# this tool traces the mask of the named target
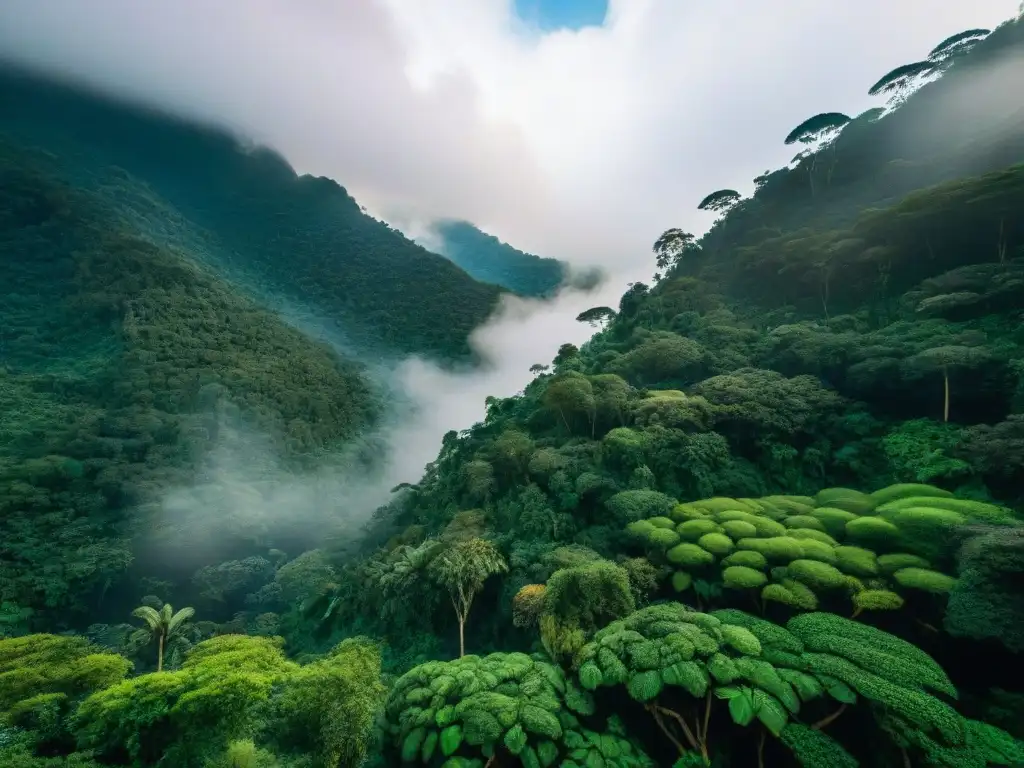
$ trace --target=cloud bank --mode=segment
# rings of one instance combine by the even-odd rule
[[[877,104],[865,91],[890,68],[922,57],[945,36],[970,27],[993,27],[1015,13],[1018,0],[862,0],[856,4],[808,0],[683,2],[679,0],[612,0],[605,26],[543,35],[514,18],[512,0],[29,0],[0,2],[0,56],[76,76],[111,91],[231,127],[279,150],[299,171],[336,178],[375,215],[394,221],[468,220],[521,250],[606,269],[614,278],[597,296],[566,293],[550,304],[510,301],[473,339],[492,363],[473,374],[448,374],[416,359],[401,362],[394,374],[416,401],[417,411],[388,435],[394,458],[385,481],[416,480],[446,430],[465,428],[482,416],[485,395],[509,396],[526,384],[530,364],[550,361],[561,342],[582,342],[592,330],[573,321],[578,311],[596,304],[616,305],[625,280],[648,278],[654,268],[650,244],[669,226],[702,232],[712,220],[695,206],[706,193],[725,186],[750,193],[753,176],[787,164],[794,152],[782,140],[795,125],[818,111],[842,111],[852,115]]]
[[[710,220],[693,209],[706,192],[725,186],[749,191],[754,175],[785,164],[793,153],[781,140],[794,125],[815,112],[837,110],[853,114],[873,104],[865,91],[884,71],[922,56],[939,40],[966,27],[993,26],[1015,13],[1017,0],[866,0],[853,4],[794,0],[766,3],[729,0],[695,4],[676,0],[612,0],[605,27],[540,35],[515,19],[511,0],[91,0],[6,0],[0,4],[0,53],[20,61],[63,70],[116,91],[237,128],[279,149],[299,170],[334,177],[376,213],[467,219],[521,249],[626,273],[648,267],[650,243],[669,225],[702,230]]]

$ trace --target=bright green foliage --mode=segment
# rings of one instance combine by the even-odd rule
[[[911,567],[898,570],[894,572],[893,577],[897,584],[907,589],[915,589],[940,594],[946,594],[954,587],[956,580],[949,576],[932,570]]]
[[[687,571],[675,571],[670,579],[672,587],[676,592],[682,592],[689,588],[693,580],[692,576]]]
[[[932,500],[944,498],[952,498],[953,494],[946,490],[922,483],[901,483],[888,486],[875,491],[870,494],[878,506],[882,506],[898,500],[919,498],[924,497]]]
[[[695,520],[689,520],[679,523],[676,530],[683,539],[689,541],[694,542],[698,541],[703,536],[707,534],[716,532],[722,529],[720,525],[711,519],[699,519]]]
[[[183,608],[174,613],[171,604],[164,604],[159,611],[150,606],[141,606],[135,609],[132,615],[143,620],[147,627],[138,631],[133,635],[132,642],[139,643],[150,641],[155,641],[158,646],[158,655],[157,672],[162,671],[165,652],[170,649],[175,642],[183,640],[188,623],[195,614],[195,610],[190,607]]]
[[[555,659],[570,658],[581,647],[586,637],[608,622],[630,613],[635,609],[635,601],[626,569],[608,561],[599,560],[557,571],[549,578],[544,594],[540,617],[541,637],[546,649]]]
[[[223,754],[216,758],[209,760],[204,764],[204,768],[277,768],[280,764],[272,753],[257,746],[252,739],[241,739],[229,743]]]
[[[201,643],[190,651],[180,671],[154,673],[130,679],[95,693],[83,702],[76,714],[76,729],[81,745],[113,758],[123,754],[144,765],[151,764],[165,753],[183,766],[191,766],[220,748],[226,741],[246,736],[255,710],[268,701],[273,687],[284,680],[296,667],[281,654],[279,639],[225,635]]]
[[[918,568],[929,568],[929,562],[923,558],[916,555],[905,553],[893,553],[878,556],[877,561],[878,567],[882,573],[890,574],[900,569],[913,567]]]
[[[498,653],[483,657],[470,655],[451,662],[430,662],[414,668],[398,679],[387,697],[385,714],[391,745],[401,753],[403,761],[439,766],[447,758],[473,759],[492,754],[496,748],[504,748],[524,761],[536,759],[538,765],[551,765],[559,756],[587,766],[591,749],[608,758],[618,758],[606,764],[628,768],[652,765],[616,722],[609,722],[607,734],[597,734],[581,726],[575,715],[590,716],[595,710],[591,695],[566,678],[560,668],[541,658],[518,653]],[[431,734],[438,745],[437,754],[422,748],[432,740]]]
[[[814,510],[811,515],[823,523],[824,529],[834,536],[843,536],[845,533],[845,527],[848,522],[857,518],[857,515],[849,511],[831,507],[824,506]]]
[[[951,566],[961,529],[972,520],[967,511],[1006,522],[1005,513],[991,505],[960,499],[927,485],[907,484],[887,487],[871,495],[849,488],[827,488],[812,497],[775,495],[756,499],[711,498],[678,506],[693,515],[674,526],[681,542],[668,535],[664,518],[640,520],[629,527],[641,534],[653,561],[669,565],[675,574],[686,573],[713,589],[716,582],[707,573],[717,571],[721,585],[735,589],[760,587],[763,600],[798,610],[816,610],[844,600],[855,615],[868,610],[896,610],[904,605],[903,590],[923,590],[946,594],[956,582],[942,568]],[[675,591],[682,592],[690,583],[675,575]],[[920,568],[936,575],[921,578]],[[749,569],[768,572],[755,576]]]
[[[121,656],[105,652],[81,637],[36,634],[13,638],[0,639],[0,732],[5,724],[31,732],[33,741],[44,743],[66,738],[67,719],[81,700],[93,692],[121,682],[133,665]]]
[[[814,498],[815,507],[838,508],[859,515],[870,514],[878,503],[874,497],[861,491],[845,488],[827,488],[818,492]]]
[[[803,768],[858,768],[859,764],[841,745],[821,730],[815,730],[803,724],[791,722],[781,732],[780,737],[783,742],[792,752]]]
[[[690,543],[682,543],[671,548],[666,554],[667,559],[672,563],[678,566],[686,568],[697,568],[715,563],[715,556],[698,545]]]
[[[700,547],[716,556],[721,557],[725,556],[731,553],[735,547],[734,543],[729,537],[722,533],[709,533],[702,536],[697,543]]]
[[[881,514],[911,508],[926,508],[938,510],[946,510],[958,514],[964,518],[972,521],[992,524],[1005,523],[1010,523],[1015,519],[1013,514],[1008,510],[999,506],[973,500],[950,497],[911,496],[898,499],[879,506],[877,511]]]
[[[738,550],[722,560],[722,565],[726,567],[739,566],[761,570],[767,567],[767,560],[763,554],[749,550]]]
[[[825,563],[812,560],[801,559],[790,562],[786,570],[792,577],[806,585],[816,592],[844,588],[847,584],[845,577],[839,570]]]
[[[818,598],[812,590],[800,582],[790,579],[783,579],[783,582],[768,584],[763,588],[761,596],[764,601],[776,602],[797,610],[817,610],[819,603]]]
[[[899,594],[886,590],[863,589],[853,594],[852,601],[855,607],[855,614],[865,611],[897,610],[903,606],[904,600]]]
[[[747,589],[760,587],[766,583],[768,577],[762,572],[749,567],[738,565],[733,565],[723,569],[722,574],[723,582],[727,587],[735,589]]]
[[[344,640],[322,658],[293,670],[286,678],[274,699],[273,708],[277,743],[281,745],[281,752],[288,751],[311,756],[313,768],[332,768],[339,765],[359,765],[365,757],[372,739],[374,723],[386,691],[380,681],[381,669],[381,654],[378,646],[366,640]]]

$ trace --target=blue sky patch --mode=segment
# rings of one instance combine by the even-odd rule
[[[546,32],[562,29],[579,29],[590,26],[601,26],[604,22],[608,8],[608,0],[515,0],[514,4],[516,13],[521,20]]]

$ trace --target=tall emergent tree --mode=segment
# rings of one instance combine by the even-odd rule
[[[175,640],[183,637],[188,622],[196,612],[190,607],[183,608],[174,613],[171,604],[164,604],[159,611],[150,606],[140,606],[133,611],[132,615],[143,620],[147,626],[136,631],[131,638],[133,644],[142,644],[151,642],[155,637],[158,641],[158,661],[157,672],[162,671],[165,650]]]
[[[949,422],[950,400],[950,372],[956,370],[961,371],[978,367],[991,359],[989,352],[984,348],[961,345],[947,345],[924,350],[908,359],[905,364],[908,373],[926,373],[941,372],[944,380],[944,401],[943,418],[944,422]]]
[[[737,191],[730,189],[722,189],[714,192],[706,196],[698,205],[698,210],[705,210],[717,212],[722,211],[726,211],[732,207],[739,201],[741,196]]]
[[[845,114],[836,112],[818,113],[807,119],[794,128],[787,136],[783,142],[787,145],[799,143],[808,147],[794,159],[810,156],[811,160],[808,170],[812,196],[814,195],[814,180],[813,176],[819,153],[831,145],[833,146],[832,163],[829,168],[828,179],[830,180],[835,161],[834,143],[845,126],[850,122],[851,118]]]
[[[583,311],[576,318],[576,322],[584,322],[596,327],[612,319],[616,316],[616,312],[612,308],[605,306],[596,306]]]
[[[986,37],[990,34],[991,30],[978,28],[979,29],[970,29],[947,37],[932,49],[927,56],[929,61],[945,64],[967,53]]]
[[[695,241],[695,236],[678,228],[672,228],[665,231],[656,241],[653,246],[653,250],[656,255],[656,264],[658,268],[667,272],[678,263],[683,256],[699,249]]]
[[[508,571],[508,566],[501,554],[491,542],[478,537],[454,542],[430,562],[429,571],[435,581],[448,590],[459,625],[460,657],[465,656],[464,627],[474,599],[489,576]]]
[[[869,89],[868,94],[873,96],[885,94],[889,95],[889,105],[891,109],[897,106],[919,87],[924,84],[929,77],[935,74],[938,65],[936,61],[926,59],[894,68],[884,75]]]

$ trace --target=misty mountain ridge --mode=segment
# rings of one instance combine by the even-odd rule
[[[551,297],[561,288],[568,286],[585,289],[593,287],[601,278],[601,273],[594,269],[573,271],[566,262],[524,252],[483,231],[470,222],[453,220],[440,220],[432,223],[430,237],[413,238],[424,247],[448,258],[472,276],[480,281],[498,285],[522,296],[541,298]]]
[[[472,359],[467,336],[493,312],[502,289],[517,291],[515,281],[503,281],[500,274],[474,279],[452,260],[427,251],[391,227],[366,215],[343,187],[326,177],[299,176],[274,150],[246,145],[227,131],[193,123],[7,66],[0,69],[0,135],[10,143],[41,151],[50,158],[49,171],[76,188],[107,196],[113,203],[128,203],[126,215],[141,236],[175,247],[241,286],[262,302],[274,296],[328,319],[331,331],[351,348],[374,357],[419,354],[445,362]]]

